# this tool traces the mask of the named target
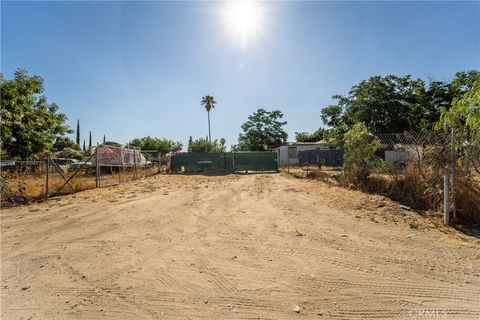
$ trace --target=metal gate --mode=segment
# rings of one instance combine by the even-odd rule
[[[225,171],[229,172],[242,171],[278,171],[277,156],[277,152],[236,152],[234,153],[177,153],[172,155],[170,168],[172,172],[194,172],[217,171]]]
[[[278,171],[277,152],[237,152],[233,154],[233,171]]]

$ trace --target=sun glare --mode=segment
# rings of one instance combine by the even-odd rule
[[[256,2],[250,1],[234,1],[227,4],[227,8],[225,11],[225,16],[227,24],[229,28],[229,33],[234,36],[242,48],[246,48],[248,40],[260,32],[262,21],[262,10]]]

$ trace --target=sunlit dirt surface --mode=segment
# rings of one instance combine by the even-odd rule
[[[32,205],[1,210],[1,319],[348,319],[421,319],[434,314],[436,318],[457,319],[480,319],[480,246],[477,238],[465,236],[449,228],[439,229],[428,220],[387,199],[329,186],[321,182],[296,179],[280,174],[253,175],[202,176],[160,175],[111,188],[90,190]]]

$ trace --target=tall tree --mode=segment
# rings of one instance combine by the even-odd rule
[[[106,141],[106,137],[104,133],[103,139],[103,143],[107,142]]]
[[[271,146],[281,144],[287,142],[288,134],[285,132],[284,127],[288,122],[280,120],[283,118],[283,113],[277,110],[269,112],[264,109],[259,109],[248,117],[248,121],[244,123],[241,127],[243,131],[239,136],[239,140],[238,149],[246,151],[263,151],[268,150]]]
[[[203,97],[202,98],[201,105],[204,106],[207,111],[208,117],[208,125],[209,133],[208,138],[209,142],[211,142],[211,138],[210,119],[210,110],[214,108],[217,102],[216,102],[213,96],[208,95]]]
[[[80,126],[79,119],[77,119],[76,137],[76,143],[80,148]]]
[[[2,73],[0,76],[1,97],[0,102],[0,148],[10,157],[18,159],[31,159],[41,155],[51,154],[53,151],[53,144],[59,138],[64,136],[64,134],[72,132],[65,122],[67,118],[64,114],[58,112],[58,106],[54,103],[48,103],[46,98],[43,94],[44,91],[43,80],[40,76],[29,76],[26,70],[22,69],[18,69],[15,73],[13,79],[9,80],[5,79]]]
[[[83,151],[86,151],[86,147],[85,138],[83,141]]]
[[[345,95],[334,95],[333,98],[338,102],[325,108],[321,112],[321,120],[328,126],[334,128],[333,132],[342,135],[355,124],[359,122],[365,124],[369,131],[379,133],[391,133],[409,131],[433,130],[434,125],[440,118],[441,109],[450,109],[455,98],[459,98],[474,87],[476,77],[480,74],[479,70],[464,72],[457,72],[451,82],[431,81],[427,86],[422,79],[412,79],[410,75],[400,77],[392,75],[382,76],[374,76],[357,84]]]
[[[89,132],[89,150],[91,150],[92,146],[92,135],[90,130]]]

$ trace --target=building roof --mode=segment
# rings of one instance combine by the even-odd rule
[[[290,142],[285,144],[272,146],[271,148],[278,148],[283,146],[287,146],[293,147],[297,146],[314,145],[320,145],[325,144],[327,143],[323,140],[319,140],[321,141],[313,142]]]

